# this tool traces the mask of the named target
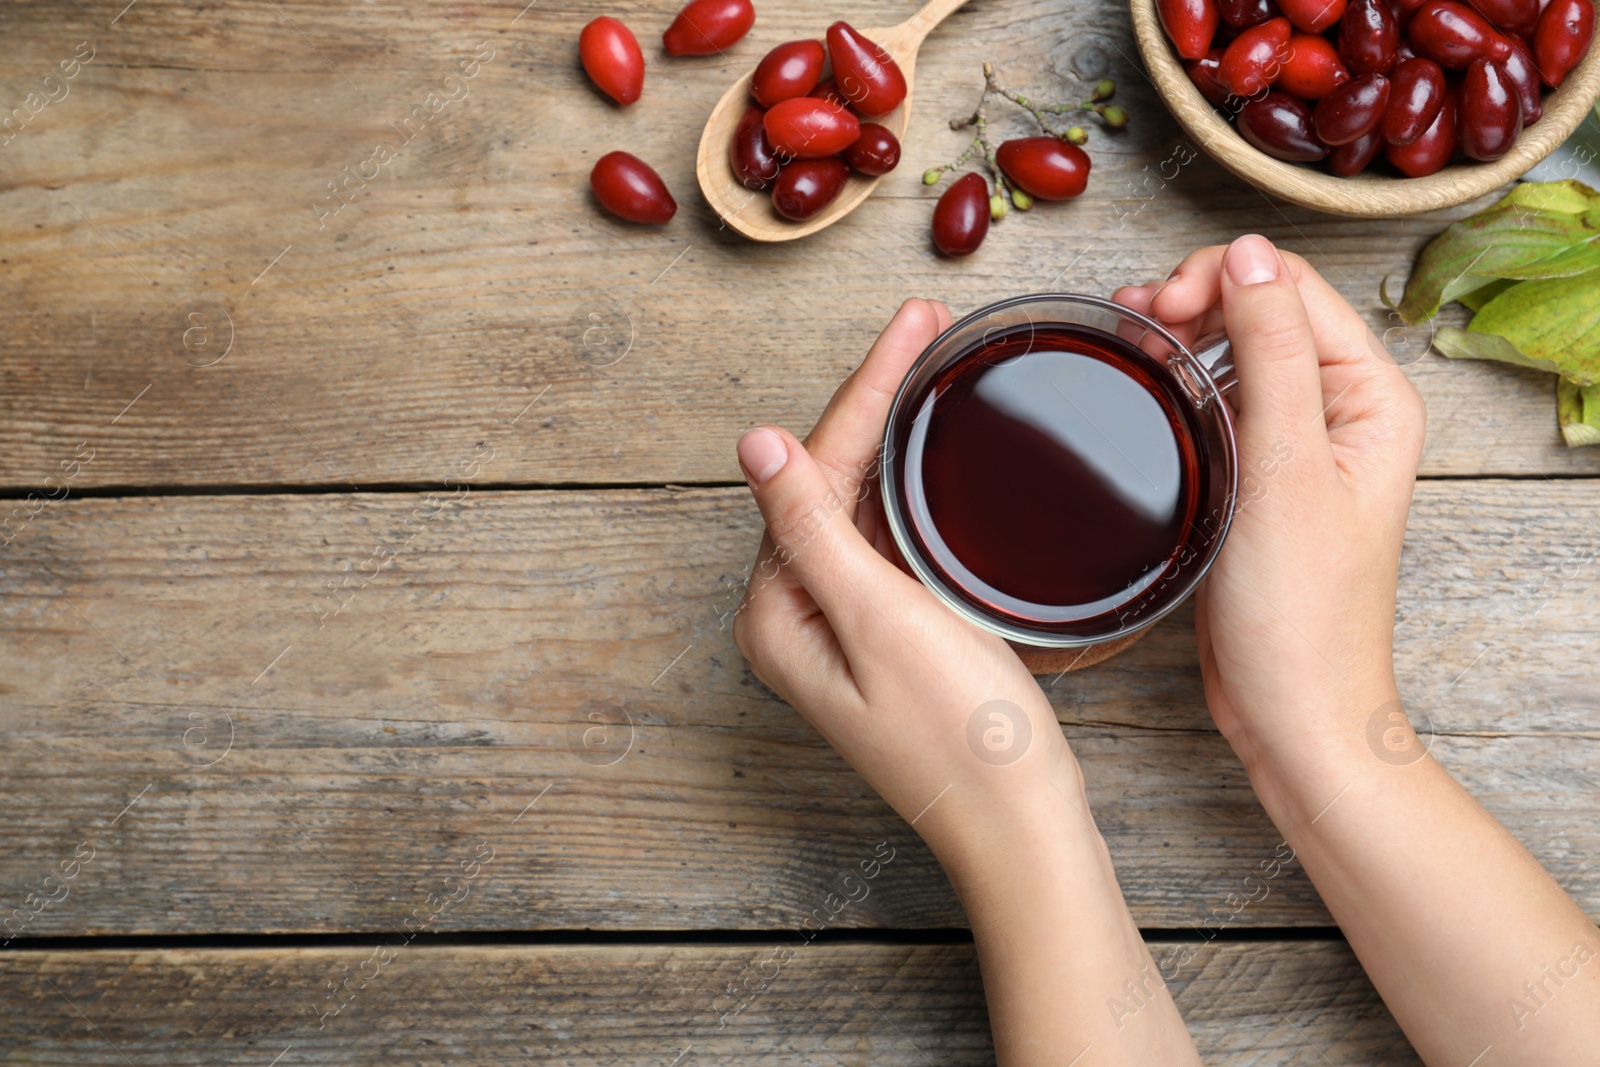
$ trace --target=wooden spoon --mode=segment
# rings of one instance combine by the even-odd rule
[[[753,70],[738,80],[725,94],[708,117],[697,156],[697,177],[706,200],[731,228],[753,240],[775,242],[795,239],[818,231],[848,214],[869,196],[879,180],[852,172],[839,196],[821,212],[805,222],[791,222],[775,213],[768,192],[747,190],[735,177],[729,159],[729,145],[736,126],[751,102],[749,90]],[[904,102],[891,114],[870,120],[886,127],[903,142],[913,98],[915,61],[921,43],[933,28],[965,4],[967,0],[931,0],[906,21],[891,28],[861,29],[860,34],[883,47],[900,67],[908,86]]]

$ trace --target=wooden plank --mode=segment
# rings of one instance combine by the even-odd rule
[[[736,482],[730,447],[739,429],[762,420],[804,431],[899,301],[914,293],[943,297],[959,314],[1011,293],[1055,288],[1097,292],[1166,274],[1183,250],[1256,229],[1310,258],[1382,331],[1392,325],[1376,296],[1380,279],[1403,274],[1426,238],[1466,210],[1375,223],[1326,217],[1276,204],[1192,152],[1134,64],[1125,11],[1117,0],[1077,4],[1068,16],[1041,0],[972,3],[926,44],[904,167],[848,222],[792,246],[753,246],[721,228],[692,185],[698,126],[727,83],[768,45],[819,29],[809,5],[764,4],[758,29],[726,58],[665,61],[652,43],[664,13],[643,5],[580,5],[460,4],[430,16],[393,4],[233,3],[196,10],[141,3],[110,25],[99,10],[33,3],[8,6],[0,68],[45,75],[87,40],[96,51],[60,99],[5,145],[0,204],[9,325],[0,342],[0,486],[40,487],[85,443],[96,451],[73,486],[410,486],[438,481],[473,443],[493,435],[500,452],[488,480],[502,485]],[[1007,219],[968,262],[933,257],[926,236],[934,191],[919,185],[920,170],[962,150],[947,121],[971,111],[983,58],[997,59],[1007,79],[1040,96],[1070,96],[1073,64],[1116,74],[1134,123],[1124,133],[1094,135],[1095,178],[1081,200]],[[1416,337],[1404,357],[1433,410],[1425,467],[1430,474],[1600,473],[1600,452],[1561,446],[1548,376],[1421,355]],[[632,19],[651,51],[645,99],[620,113],[587,87],[571,53],[579,26],[602,10]],[[654,162],[682,204],[678,219],[661,230],[628,227],[601,216],[584,187],[594,158],[622,146]],[[494,50],[460,100],[445,107],[330,220],[327,185],[357,168],[481,41]],[[861,25],[898,21],[905,4],[874,0],[851,9]]]
[[[8,547],[0,568],[1,685],[0,818],[8,828],[0,874],[0,915],[20,905],[84,841],[97,851],[60,904],[38,909],[23,934],[385,930],[434,893],[482,841],[503,856],[469,900],[431,923],[438,930],[772,928],[793,924],[882,840],[899,854],[870,901],[838,918],[841,926],[950,927],[964,919],[937,865],[903,824],[796,714],[753,680],[721,624],[753,555],[758,520],[744,490],[444,493],[437,513],[420,494],[138,497],[70,500],[48,506]],[[1593,914],[1600,915],[1600,801],[1592,659],[1600,624],[1591,608],[1600,482],[1575,480],[1422,484],[1403,566],[1397,659],[1404,693],[1433,726],[1435,751]],[[1186,613],[1108,664],[1050,685],[1059,716],[1085,766],[1093,803],[1140,924],[1181,929],[1202,922],[1280,842],[1204,709]],[[1329,923],[1306,878],[1291,868],[1268,895],[1228,921],[1243,927]],[[344,610],[328,591],[351,576]]]
[[[237,950],[13,952],[0,955],[0,1020],[14,1056],[36,1064],[109,1065],[251,1063],[287,1066],[359,1062],[617,1064],[801,1064],[821,1067],[994,1063],[976,960],[970,945],[807,944],[793,938],[770,945],[491,947],[378,946]],[[1151,946],[1158,961],[1172,955],[1172,991],[1207,1064],[1407,1065],[1419,1062],[1345,945],[1327,942],[1214,943],[1192,946],[1195,957],[1179,967],[1171,943]],[[746,985],[755,991],[737,997],[727,990]],[[1141,1022],[1135,1013],[1121,1016],[1128,1027]],[[347,982],[333,1000],[326,989]]]

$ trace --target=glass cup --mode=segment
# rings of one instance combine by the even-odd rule
[[[1234,384],[1231,349],[1223,333],[1212,334],[1187,347],[1155,320],[1105,299],[1079,294],[1038,294],[1012,298],[981,309],[955,323],[935,340],[911,367],[891,406],[884,437],[880,481],[885,512],[898,550],[914,574],[952,609],[981,628],[1002,637],[1023,654],[1083,650],[1092,662],[1126,645],[1182,603],[1202,579],[1219,552],[1236,509],[1238,496],[1238,453],[1232,414],[1222,395]],[[1116,602],[1077,617],[1049,617],[1050,612],[1018,609],[1015,602],[985,592],[971,574],[953,574],[928,547],[928,538],[938,536],[926,507],[906,493],[906,463],[920,463],[919,412],[932,402],[931,387],[961,360],[1028,359],[1034,330],[1046,331],[1053,325],[1108,334],[1152,358],[1141,361],[1146,370],[1169,375],[1173,402],[1186,405],[1203,476],[1194,479],[1197,499],[1163,569],[1144,574]],[[1029,347],[1015,355],[1019,335]]]

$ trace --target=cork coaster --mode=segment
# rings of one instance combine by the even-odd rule
[[[1017,650],[1019,657],[1033,675],[1056,674],[1080,670],[1104,662],[1130,647],[1148,633],[1152,627],[1147,626],[1139,630],[1109,642],[1082,648],[1053,650],[1047,649]]]

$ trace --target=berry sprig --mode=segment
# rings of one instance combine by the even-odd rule
[[[974,129],[973,139],[960,156],[950,162],[926,169],[922,178],[924,185],[936,185],[945,173],[965,167],[975,155],[980,155],[992,179],[990,202],[991,216],[995,221],[1004,218],[1010,207],[1025,211],[1033,206],[1035,198],[1007,178],[997,160],[996,149],[988,134],[988,109],[992,97],[1003,98],[1030,114],[1043,133],[1075,146],[1085,145],[1090,135],[1082,125],[1074,124],[1063,127],[1052,121],[1052,117],[1093,114],[1106,128],[1119,129],[1128,125],[1128,114],[1121,106],[1109,102],[1114,96],[1117,87],[1112,79],[1102,77],[1092,85],[1088,99],[1076,104],[1041,104],[1000,84],[992,63],[985,62],[983,66],[985,85],[976,108],[970,116],[950,121],[952,130]]]

